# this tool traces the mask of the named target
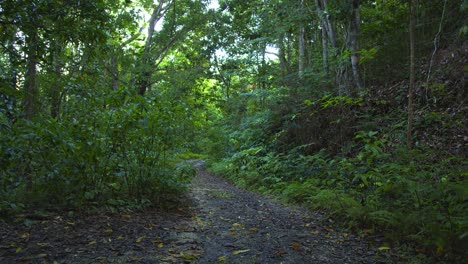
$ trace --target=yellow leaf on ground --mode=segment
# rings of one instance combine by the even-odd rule
[[[157,244],[157,248],[162,248],[164,245],[165,244],[161,242]]]
[[[294,251],[301,251],[301,244],[297,243],[292,243],[292,245],[291,245]]]
[[[21,247],[17,247],[15,251],[17,253],[21,252],[22,250],[22,248]]]
[[[113,231],[112,229],[107,229],[103,232],[110,233],[114,232]]]
[[[233,255],[237,255],[243,253],[248,252],[251,250],[249,249],[244,249],[246,250],[241,250],[233,251],[232,253]]]
[[[19,236],[22,238],[29,238],[30,236],[30,234],[28,233],[24,233]]]
[[[377,249],[381,251],[386,250],[390,250],[390,247],[386,246],[382,246]]]
[[[123,235],[120,235],[116,238],[119,240],[123,239],[124,238]]]
[[[235,223],[232,225],[236,227],[241,227],[242,225],[243,224]]]
[[[48,243],[35,243],[40,247],[45,247],[51,245]]]
[[[143,241],[144,238],[145,240],[146,236],[146,235],[139,237],[136,241],[136,243],[139,243]]]
[[[95,245],[96,243],[96,241],[92,241],[87,244],[89,245]]]
[[[217,259],[219,263],[220,262],[226,262],[227,258],[226,256],[222,256]]]
[[[253,232],[258,231],[258,228],[251,228],[248,230],[253,231],[255,231]]]
[[[47,254],[43,253],[42,254],[38,254],[37,256],[38,258],[42,258],[47,257]]]

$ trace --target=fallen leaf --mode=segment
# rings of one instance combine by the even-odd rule
[[[382,246],[377,249],[381,251],[386,250],[390,250],[390,247],[386,246]]]
[[[42,258],[47,257],[47,254],[43,253],[37,255],[38,258]]]
[[[30,236],[30,234],[28,233],[24,233],[19,236],[22,238],[29,238]]]
[[[292,245],[291,245],[294,251],[301,251],[301,244],[297,243],[292,243]]]
[[[137,243],[143,242],[141,241],[146,238],[146,235],[140,237],[136,240],[136,244]]]
[[[68,221],[67,224],[70,225],[75,225],[75,222]]]
[[[185,261],[193,261],[197,259],[197,258],[201,255],[193,251],[189,250],[190,251],[181,252],[181,254],[180,254]]]
[[[165,243],[161,242],[157,244],[157,248],[161,248],[165,245],[163,244]]]
[[[248,230],[253,231],[255,231],[253,232],[258,231],[258,228],[251,228]]]
[[[121,217],[123,218],[127,218],[127,219],[131,218],[131,215],[126,214],[122,214]]]
[[[49,243],[35,243],[40,247],[46,247],[50,245]]]
[[[95,239],[94,241],[89,242],[88,245],[95,245],[96,243]]]
[[[249,252],[250,250],[251,249],[246,249],[244,250],[237,250],[232,252],[233,255],[237,255],[241,253]]]
[[[22,248],[21,247],[17,247],[15,251],[17,253],[21,252],[22,250]]]
[[[275,255],[280,256],[280,257],[287,254],[287,252],[283,251],[279,251],[275,252]]]
[[[235,227],[241,227],[242,225],[243,224],[235,223],[232,225]]]
[[[120,235],[116,238],[119,240],[123,239],[124,238],[123,235]]]
[[[220,262],[226,262],[227,258],[226,256],[222,256],[217,259],[219,263]]]

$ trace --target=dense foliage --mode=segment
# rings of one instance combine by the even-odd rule
[[[468,243],[467,226],[466,136],[466,104],[463,98],[464,90],[463,68],[466,61],[465,27],[462,17],[466,7],[460,1],[430,1],[418,4],[416,15],[418,23],[416,30],[416,81],[415,100],[414,127],[407,127],[408,110],[409,42],[408,26],[410,14],[409,5],[401,1],[351,1],[359,5],[360,17],[357,79],[351,62],[354,48],[350,40],[351,6],[339,1],[291,2],[266,4],[260,1],[251,3],[247,6],[237,6],[235,2],[226,1],[227,16],[235,23],[240,19],[257,23],[253,25],[244,22],[238,29],[237,42],[223,43],[232,55],[221,64],[218,77],[224,85],[228,76],[231,89],[222,108],[223,116],[217,124],[224,138],[216,138],[217,145],[209,150],[213,157],[211,168],[214,172],[225,176],[241,186],[279,197],[286,201],[300,203],[314,209],[324,209],[331,218],[368,232],[384,234],[390,244],[402,245],[406,241],[416,242],[418,250],[438,257],[462,254]],[[264,59],[268,45],[277,47],[277,60]],[[305,25],[306,48],[301,55],[301,22]],[[413,149],[406,146],[408,128],[412,133]],[[237,50],[238,42],[250,46],[249,53]],[[307,14],[325,12],[322,16],[302,15],[301,8],[307,9]],[[334,32],[324,32],[329,22]],[[257,13],[248,13],[255,9]]]
[[[137,207],[174,203],[186,188],[193,170],[179,162],[195,153],[207,155],[211,169],[242,186],[328,212],[330,217],[352,228],[360,228],[368,233],[383,233],[391,243],[414,242],[418,251],[439,257],[455,257],[462,254],[468,243],[466,159],[466,104],[465,100],[466,44],[466,1],[335,0],[215,1],[128,1],[0,0],[0,215],[10,216],[18,212],[38,210]],[[410,21],[417,21],[415,28],[409,26]]]

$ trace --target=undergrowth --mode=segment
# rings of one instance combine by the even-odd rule
[[[230,156],[211,161],[209,165],[212,171],[229,179],[240,186],[266,194],[272,194],[288,202],[299,203],[311,209],[321,209],[328,213],[329,218],[338,219],[350,228],[365,228],[384,235],[389,242],[400,245],[410,242],[425,253],[434,257],[458,259],[466,254],[464,250],[468,247],[468,221],[466,163],[463,157],[421,145],[413,149],[408,149],[401,143],[402,128],[398,123],[376,130],[356,130],[352,138],[347,139],[338,152],[335,147],[312,152],[308,144],[290,148],[287,152],[261,143],[269,141],[256,137],[254,142],[244,137],[250,133],[232,133],[230,142],[236,143]],[[264,132],[253,122],[246,122],[244,131],[254,130],[265,137],[279,137]],[[330,104],[324,107],[323,102],[326,98],[316,102],[321,112],[317,116],[332,108],[350,106],[342,104]],[[364,107],[358,106],[353,115],[362,114]],[[386,116],[391,121],[393,112]],[[360,123],[361,128],[371,125]],[[334,102],[342,99],[333,98]],[[362,105],[362,101],[358,100],[358,104]],[[262,118],[262,113],[256,116]]]

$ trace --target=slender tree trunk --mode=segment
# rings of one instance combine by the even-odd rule
[[[316,8],[317,15],[320,16],[321,22],[321,29],[322,47],[323,65],[324,71],[327,75],[328,73],[328,48],[327,29],[327,25],[326,18],[329,14],[324,14],[321,7],[320,8],[320,4],[319,0],[315,0]]]
[[[358,91],[362,91],[362,87],[360,81],[358,67],[359,59],[358,52],[359,48],[358,44],[359,26],[360,22],[359,11],[359,0],[353,0],[352,4],[353,6],[350,19],[349,30],[349,46],[351,50],[351,62],[353,77],[355,85]]]
[[[414,13],[415,11],[414,2],[411,0],[409,0],[410,12],[410,42],[410,79],[408,95],[408,114],[407,137],[407,147],[411,149],[413,144],[412,141],[412,135],[413,123],[414,113],[413,96],[415,88],[415,29],[415,17]]]
[[[56,119],[59,119],[60,113],[60,108],[61,100],[60,96],[62,91],[61,83],[62,71],[62,67],[61,63],[60,56],[62,52],[62,44],[55,41],[54,45],[53,58],[53,68],[54,82],[51,88],[51,116]]]
[[[161,1],[154,9],[149,21],[147,37],[144,50],[142,55],[141,66],[142,67],[140,75],[137,82],[138,84],[138,93],[143,96],[150,87],[151,80],[152,74],[152,67],[154,63],[154,59],[151,58],[150,49],[151,49],[156,23],[162,18],[169,7],[172,1]]]
[[[297,62],[298,62],[298,67],[299,79],[303,79],[304,78],[305,58],[305,45],[306,47],[305,38],[305,32],[304,21],[300,21],[299,24],[299,33],[298,37],[299,47]],[[304,0],[301,0],[300,4],[300,8],[301,12],[302,13],[304,9]]]
[[[323,63],[323,67],[324,73],[328,75],[329,71],[328,60],[328,43],[326,34],[324,26],[324,23],[322,23],[321,34],[322,32],[322,49]]]
[[[304,31],[304,27],[301,23],[299,30],[299,45],[298,64],[298,73],[300,78],[302,79],[304,75],[305,63],[305,40],[304,35],[305,29]]]
[[[25,94],[23,103],[25,118],[28,120],[32,120],[36,113],[37,109],[37,102],[39,91],[37,85],[37,33],[35,29],[31,31],[31,32],[27,38],[27,43],[28,47],[27,52],[27,67],[25,76],[24,89]]]
[[[336,39],[336,35],[332,24],[330,20],[330,17],[328,9],[328,4],[327,0],[322,0],[323,10],[324,11],[325,11],[324,21],[325,25],[325,28],[329,37],[331,46],[335,49],[337,48]]]
[[[33,120],[37,112],[38,108],[37,106],[38,102],[39,90],[37,84],[37,40],[38,38],[36,29],[34,27],[27,35],[26,41],[27,49],[27,66],[25,75],[24,88],[24,98],[23,100],[24,116],[26,120]],[[25,164],[24,175],[26,182],[26,189],[28,193],[32,193],[33,189],[33,176],[29,162],[30,158],[25,157]]]
[[[8,40],[8,48],[10,51],[9,57],[10,69],[9,76],[10,86],[10,90],[12,91],[16,91],[17,87],[18,78],[17,67],[17,59],[19,56],[14,46],[14,39],[13,36],[9,42]],[[15,109],[16,102],[16,98],[10,93],[8,94],[3,94],[4,100],[7,102],[8,106],[6,110],[6,114],[8,118],[11,122],[15,121],[14,109]]]
[[[149,22],[148,29],[148,35],[146,41],[145,48],[143,51],[141,62],[141,73],[140,77],[138,81],[138,94],[144,95],[148,89],[151,81],[151,67],[152,63],[151,62],[151,56],[150,52],[152,39],[153,39],[154,29],[158,20],[158,16],[159,16],[157,8],[155,8]]]
[[[279,52],[278,50],[279,55],[278,55],[280,63],[282,78],[285,78],[286,76],[289,72],[289,67],[288,62],[286,58],[286,55],[284,43],[284,34],[285,33],[281,32],[278,39],[278,46]]]
[[[304,22],[301,21],[299,25],[299,32],[298,39],[299,46],[298,55],[298,74],[300,79],[303,79],[305,66],[305,31]],[[301,1],[301,10],[303,5],[303,1]]]

